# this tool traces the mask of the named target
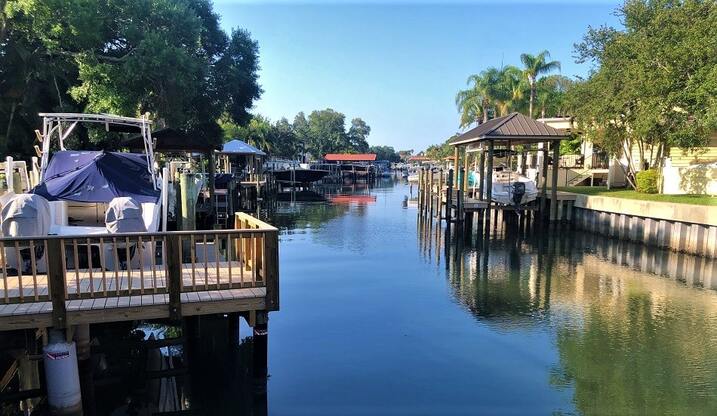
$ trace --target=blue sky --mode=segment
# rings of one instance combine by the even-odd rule
[[[227,30],[236,27],[246,28],[259,43],[261,64],[260,81],[265,91],[253,110],[274,120],[285,117],[291,120],[297,112],[331,108],[346,114],[348,122],[353,116],[363,118],[372,128],[369,143],[395,146],[396,150],[413,149],[417,152],[431,144],[441,142],[458,130],[458,115],[454,102],[455,93],[464,87],[467,77],[488,67],[509,64],[520,65],[519,57],[522,52],[536,53],[546,48],[562,65],[562,74],[569,76],[586,75],[590,67],[574,63],[573,44],[581,39],[588,26],[610,25],[619,26],[620,22],[614,14],[617,3],[542,2],[522,3],[511,1],[496,3],[469,1],[445,3],[399,0],[387,4],[376,0],[360,4],[348,1],[316,1],[305,3],[285,1],[263,2],[256,0],[215,0],[215,10],[221,15],[223,27]]]

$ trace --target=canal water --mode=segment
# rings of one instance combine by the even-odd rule
[[[418,220],[416,211],[407,201],[412,189],[406,184],[387,179],[375,187],[347,187],[285,196],[271,211],[271,221],[281,228],[280,242],[281,310],[269,316],[269,375],[266,393],[258,401],[246,376],[252,333],[243,326],[239,336],[245,340],[239,347],[213,338],[190,356],[192,396],[190,407],[202,414],[351,415],[473,415],[477,414],[540,415],[717,414],[717,291],[717,263],[702,259],[641,247],[570,230],[517,232],[517,224],[500,220],[468,237],[447,233],[444,227]],[[215,325],[210,319],[201,325]]]
[[[271,414],[339,415],[376,414],[410,415],[427,414],[717,414],[717,292],[703,286],[717,285],[717,268],[714,263],[566,230],[556,233],[513,233],[496,223],[488,242],[476,235],[469,243],[447,244],[445,230],[418,223],[416,209],[404,208],[404,199],[411,194],[407,184],[389,182],[370,190],[344,190],[357,197],[328,197],[328,202],[281,204],[274,220],[281,228],[281,311],[271,315],[269,360],[268,409]]]

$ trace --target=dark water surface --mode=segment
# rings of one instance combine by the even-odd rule
[[[386,182],[383,187],[354,192],[373,196],[328,198],[334,202],[280,203],[273,221],[281,228],[281,310],[270,317],[268,407],[270,414],[341,415],[376,414],[717,414],[717,293],[710,289],[717,281],[714,262],[620,243],[576,232],[512,234],[499,223],[496,238],[446,247],[444,230],[417,221],[416,209],[402,207],[409,186]]]

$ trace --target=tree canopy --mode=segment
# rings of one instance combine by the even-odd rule
[[[255,115],[246,126],[240,127],[229,120],[223,120],[222,125],[225,140],[238,138],[266,151],[275,157],[294,159],[307,152],[317,159],[322,157],[327,153],[360,153],[369,151],[369,146],[367,140],[371,130],[369,125],[360,118],[353,118],[347,131],[346,126],[346,117],[343,113],[330,109],[312,111],[307,118],[303,112],[298,113],[291,124],[285,117],[274,123],[260,115]]]
[[[578,62],[591,62],[594,67],[589,77],[568,92],[568,103],[576,120],[593,142],[614,155],[626,154],[629,160],[628,179],[634,184],[634,173],[646,166],[659,166],[671,147],[691,149],[705,144],[709,134],[717,129],[717,42],[717,3],[712,1],[690,0],[628,0],[617,10],[624,23],[624,31],[608,27],[590,28],[582,41],[574,46]]]
[[[460,126],[465,127],[477,122],[485,122],[492,118],[503,116],[515,111],[529,114],[532,118],[534,107],[540,110],[541,117],[564,115],[563,99],[566,92],[573,84],[569,78],[558,75],[541,76],[560,68],[559,61],[549,61],[549,51],[543,51],[537,55],[521,54],[521,60],[524,65],[523,69],[510,65],[499,68],[491,67],[468,77],[467,83],[469,88],[458,92],[455,101],[460,113]]]
[[[18,156],[28,156],[34,141],[33,130],[40,124],[36,113],[58,111],[106,112],[130,116],[149,113],[157,124],[186,130],[211,142],[219,142],[222,133],[216,121],[223,115],[240,126],[250,120],[249,109],[262,92],[258,82],[258,45],[245,30],[237,29],[228,34],[220,29],[219,20],[209,0],[178,0],[170,2],[155,0],[1,0],[0,11],[0,119],[6,129],[0,129],[3,150]],[[106,147],[106,142],[82,143],[86,146]]]

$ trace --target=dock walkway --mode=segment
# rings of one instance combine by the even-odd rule
[[[0,290],[0,331],[143,319],[178,318],[182,316],[278,309],[278,229],[245,214],[237,214],[234,230],[213,230],[181,232],[120,234],[96,236],[51,236],[43,238],[0,239],[0,259],[2,263]],[[128,265],[121,262],[121,258],[130,258]],[[24,265],[18,268],[18,259]]]

